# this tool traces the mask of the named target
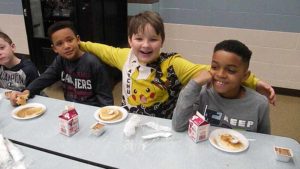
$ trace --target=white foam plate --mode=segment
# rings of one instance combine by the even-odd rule
[[[94,116],[96,120],[102,123],[117,123],[122,121],[126,119],[128,115],[128,114],[127,110],[122,107],[118,106],[107,106],[105,107],[99,108],[99,109],[95,111]],[[99,113],[100,113],[102,108],[109,108],[118,109],[122,114],[122,118],[117,120],[107,121],[103,120],[99,117]]]
[[[209,140],[212,145],[216,148],[222,151],[233,153],[236,153],[244,151],[249,147],[249,142],[247,138],[245,136],[238,132],[234,130],[230,129],[225,129],[221,128],[223,129],[217,129],[213,131],[210,135]],[[244,146],[242,148],[234,150],[224,147],[219,144],[218,143],[218,138],[223,134],[229,134],[235,136]]]
[[[27,104],[20,106],[14,109],[11,113],[12,117],[16,119],[25,120],[35,118],[40,116],[43,115],[46,110],[46,106],[42,104],[38,103],[27,103]],[[27,116],[23,118],[16,115],[17,112],[22,109],[26,108],[28,107],[42,107],[42,112],[38,114],[34,114],[31,116]]]

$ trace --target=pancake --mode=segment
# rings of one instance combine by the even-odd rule
[[[27,107],[25,108],[24,108],[15,113],[16,116],[20,118],[25,118],[29,117],[36,116],[43,112],[43,108],[41,107]]]
[[[236,137],[230,134],[221,134],[216,140],[219,146],[221,146],[223,148],[230,150],[239,150],[243,148],[244,146],[244,144]]]
[[[101,120],[108,121],[113,121],[121,119],[123,115],[124,114],[117,109],[115,108],[111,108],[105,107],[101,109],[100,110],[99,117]]]

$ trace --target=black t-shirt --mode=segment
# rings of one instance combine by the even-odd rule
[[[32,82],[28,87],[30,91],[31,95],[37,94],[46,87],[47,87],[60,80],[63,84],[64,97],[67,100],[91,105],[100,106],[100,107],[113,104],[112,88],[111,80],[108,74],[107,67],[96,57],[88,53],[86,53],[76,61],[72,61],[64,59],[60,56],[57,56],[52,63],[41,76]]]
[[[0,65],[0,87],[3,88],[13,90],[21,91],[25,89],[33,80],[39,76],[38,70],[37,69],[33,63],[28,59],[24,58],[20,58],[21,60],[21,62],[13,67],[11,68],[7,68],[4,66]]]

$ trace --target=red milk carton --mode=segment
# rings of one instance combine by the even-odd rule
[[[205,117],[197,111],[195,115],[190,119],[189,120],[188,134],[195,143],[196,141],[196,143],[200,141],[206,140],[208,137],[209,132],[209,128],[210,124],[206,121],[205,122]]]
[[[60,133],[61,133],[67,136],[71,136],[75,134],[75,133],[79,131],[79,125],[78,114],[75,109],[76,108],[73,108],[63,112],[59,117],[59,119]]]

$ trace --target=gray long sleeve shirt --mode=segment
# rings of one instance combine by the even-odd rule
[[[177,103],[176,107],[173,114],[172,123],[173,129],[176,131],[185,131],[188,127],[188,120],[194,115],[197,110],[204,115],[206,119],[211,125],[216,126],[249,131],[270,134],[269,106],[267,98],[253,90],[246,87],[244,87],[245,91],[244,97],[237,99],[227,99],[222,97],[214,91],[213,87],[209,88],[205,86],[199,86],[194,80],[190,80],[190,82],[186,86],[180,93]],[[206,114],[204,112],[206,107]]]

